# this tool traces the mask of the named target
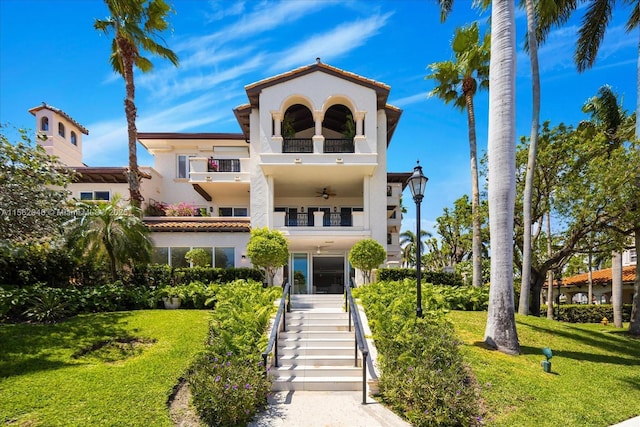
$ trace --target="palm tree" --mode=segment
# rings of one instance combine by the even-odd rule
[[[491,268],[491,281],[485,338],[487,345],[509,354],[517,354],[520,350],[516,328],[513,288],[513,244],[515,185],[515,142],[516,138],[515,125],[515,70],[516,62],[515,39],[515,6],[513,0],[493,0],[492,5],[492,24],[490,72],[488,152],[488,195],[490,226]]]
[[[137,111],[135,103],[134,66],[144,72],[148,72],[153,68],[153,64],[147,58],[142,55],[143,51],[170,60],[174,65],[178,65],[178,58],[174,52],[158,43],[156,39],[160,39],[160,33],[168,28],[168,24],[165,19],[171,8],[162,0],[104,0],[110,12],[110,16],[103,20],[95,19],[94,28],[107,34],[113,33],[112,52],[109,60],[114,70],[124,78],[126,89],[126,95],[124,103],[128,132],[129,164],[128,177],[131,204],[140,208],[142,197],[140,190],[140,173],[138,168],[136,147],[137,136],[136,121]]]
[[[601,131],[606,137],[607,143],[596,155],[604,155],[605,150],[609,156],[611,151],[619,147],[623,140],[632,140],[633,130],[631,126],[632,118],[625,113],[616,95],[609,86],[605,85],[600,88],[597,96],[591,97],[583,106],[582,111],[591,115],[591,122],[582,122],[581,126],[588,126]],[[612,305],[614,317],[614,326],[622,328],[622,257],[619,251],[613,250],[612,255]],[[585,159],[593,157],[590,155]]]
[[[110,202],[77,202],[74,207],[79,214],[64,224],[67,229],[67,245],[76,255],[91,258],[108,257],[112,279],[116,281],[118,268],[138,262],[149,262],[152,247],[152,243],[149,237],[149,230],[139,217],[139,209],[130,205],[124,206],[120,204],[120,196],[116,195]]]
[[[531,131],[524,190],[523,195],[523,238],[521,288],[519,304],[519,313],[525,315],[529,314],[531,277],[532,249],[532,237],[531,233],[532,219],[532,205],[535,169],[538,140],[538,132],[540,116],[540,82],[536,33],[537,26],[533,0],[526,0],[525,4],[527,16],[527,43],[530,59],[532,75],[532,116]]]
[[[415,234],[411,231],[407,230],[400,234],[400,246],[402,247],[403,261],[407,267],[410,266],[415,266],[416,260],[416,249],[419,245],[421,254],[424,253],[424,239],[431,237],[431,233],[425,230],[421,230],[419,244]]]
[[[437,96],[447,104],[453,102],[455,107],[467,110],[472,188],[473,241],[472,246],[473,285],[477,287],[482,286],[481,237],[481,221],[479,211],[480,204],[476,136],[475,114],[473,99],[478,89],[488,89],[489,75],[490,35],[486,34],[480,41],[478,24],[473,22],[470,26],[456,29],[452,44],[454,52],[454,60],[434,63],[428,66],[433,73],[425,77],[436,81],[437,87],[430,92],[430,96]]]

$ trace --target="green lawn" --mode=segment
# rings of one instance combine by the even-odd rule
[[[640,341],[626,335],[625,330],[598,324],[576,324],[560,323],[530,316],[516,316],[517,328],[522,354],[518,356],[510,356],[486,349],[482,341],[486,322],[486,312],[451,312],[447,316],[454,322],[457,334],[464,342],[462,349],[466,359],[470,363],[479,383],[488,413],[486,424],[492,426],[586,426],[603,427],[640,415]],[[554,355],[552,359],[552,373],[544,373],[540,363],[545,358],[540,350],[544,347],[550,347]]]
[[[167,405],[168,398],[196,352],[202,349],[208,328],[209,311],[193,310],[153,310],[82,315],[54,325],[0,324],[0,420],[4,425],[39,426],[171,426]]]

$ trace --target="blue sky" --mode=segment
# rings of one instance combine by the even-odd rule
[[[173,0],[176,13],[169,18],[174,31],[165,34],[166,45],[177,53],[182,64],[176,69],[169,62],[151,58],[156,66],[152,74],[136,73],[137,126],[140,132],[240,132],[231,109],[247,101],[244,85],[314,62],[316,57],[329,64],[391,85],[390,103],[404,110],[388,152],[388,171],[412,171],[418,158],[429,180],[422,208],[422,224],[428,230],[445,208],[463,194],[471,192],[466,115],[426,95],[434,86],[424,79],[429,63],[451,59],[450,41],[455,28],[478,20],[485,30],[489,12],[481,13],[470,8],[471,0],[457,0],[454,12],[445,24],[440,23],[436,0],[339,0],[234,1]],[[101,0],[0,0],[0,122],[34,129],[34,120],[27,110],[44,101],[65,111],[91,132],[84,139],[84,162],[91,166],[127,164],[126,125],[123,109],[124,87],[121,77],[113,73],[108,62],[111,39],[93,29],[94,18],[104,18],[109,13]],[[572,56],[582,10],[565,27],[553,31],[540,51],[542,90],[542,120],[575,124],[586,117],[579,108],[606,83],[622,96],[626,110],[635,111],[638,33],[626,34],[622,26],[630,14],[630,7],[618,7],[605,37],[595,68],[580,75],[575,71]],[[530,133],[531,107],[530,64],[522,48],[527,17],[518,10],[517,136]],[[488,101],[487,92],[475,97],[479,153],[486,152]],[[403,203],[408,209],[403,226],[415,231],[415,206],[407,189]],[[153,158],[140,146],[139,161],[141,165],[152,165]]]

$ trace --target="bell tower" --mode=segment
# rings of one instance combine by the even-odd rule
[[[67,166],[73,166],[80,167],[85,166],[82,160],[82,135],[88,135],[89,131],[63,111],[47,104],[44,101],[41,105],[30,109],[29,112],[35,116],[37,133],[39,137],[38,144],[45,148],[46,152],[51,155],[57,156],[60,162]]]

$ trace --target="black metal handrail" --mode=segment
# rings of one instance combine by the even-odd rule
[[[314,153],[313,142],[311,138],[284,138],[283,142],[282,151],[284,153]]]
[[[324,142],[323,151],[325,153],[354,153],[355,151],[353,138],[325,138]]]
[[[345,283],[345,310],[350,313],[349,317],[349,331],[351,331],[352,319],[355,333],[355,341],[356,345],[355,354],[355,365],[357,368],[358,358],[358,350],[362,355],[362,387],[363,391],[362,398],[362,403],[366,405],[366,381],[369,350],[365,337],[361,320],[351,293],[351,289],[352,279],[350,278],[349,283]],[[370,370],[373,374],[373,369]]]
[[[290,304],[291,292],[290,283],[286,282],[284,286],[282,297],[274,321],[270,336],[265,350],[262,354],[265,370],[265,376],[268,371],[268,357],[272,350],[274,351],[274,366],[278,368],[278,346],[276,345],[278,338],[278,334],[282,326],[282,332],[286,332],[286,312],[291,312],[291,302]]]

